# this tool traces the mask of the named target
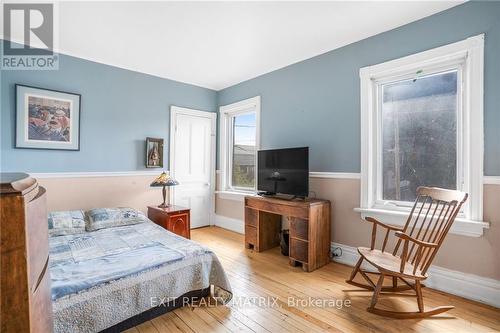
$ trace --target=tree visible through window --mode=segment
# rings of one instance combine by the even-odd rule
[[[381,85],[382,147],[382,200],[414,201],[417,186],[434,186],[451,189],[457,189],[457,110],[458,70],[446,71],[413,79],[394,82]]]
[[[251,189],[255,188],[255,164],[256,160],[255,156],[256,152],[256,113],[249,113],[233,116],[233,123],[232,167],[232,186],[239,188],[247,188]]]

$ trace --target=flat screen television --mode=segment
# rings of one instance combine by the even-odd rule
[[[267,195],[280,194],[285,194],[300,197],[307,197],[309,190],[309,147],[301,147],[299,148],[294,148],[267,150],[262,150],[258,151],[258,171],[257,188],[259,192]]]

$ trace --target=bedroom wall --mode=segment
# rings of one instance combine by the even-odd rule
[[[75,210],[80,209],[86,210],[98,207],[132,207],[147,213],[147,205],[159,205],[162,200],[161,188],[151,188],[149,185],[154,177],[153,175],[135,175],[131,174],[126,176],[108,176],[47,178],[37,177],[38,183],[47,189],[47,211]]]
[[[21,171],[35,174],[41,184],[47,188],[49,211],[83,208],[122,206],[130,206],[144,211],[147,205],[160,203],[162,191],[148,186],[161,169],[145,169],[145,137],[164,137],[164,169],[168,170],[170,105],[174,105],[208,111],[216,111],[216,92],[212,90],[115,67],[65,55],[60,55],[59,71],[1,71],[0,88],[1,125],[0,130],[0,170],[4,172]],[[80,151],[15,149],[15,83],[77,93],[82,95]],[[88,177],[89,172],[102,173],[97,177]],[[46,179],[44,173],[55,173]],[[119,177],[115,174],[124,171]]]
[[[145,170],[145,137],[165,138],[164,165],[168,170],[169,107],[173,105],[209,111],[216,111],[216,92],[212,90],[140,73],[65,55],[60,55],[59,70],[51,71],[24,71],[2,70],[0,90],[1,106],[1,156],[0,167],[1,171],[55,172],[130,171]],[[81,95],[80,151],[25,149],[15,149],[15,87],[15,83],[82,94]]]
[[[498,128],[500,124],[500,70],[500,2],[474,2],[463,4],[426,18],[269,73],[222,90],[218,94],[219,106],[261,95],[261,149],[270,149],[278,147],[310,146],[310,171],[321,172],[360,172],[360,120],[359,69],[365,67],[459,41],[485,32],[485,97],[484,101],[485,155],[484,171],[486,175],[500,176],[500,132]]]
[[[435,265],[458,271],[500,280],[500,244],[494,241],[500,239],[500,133],[500,94],[500,32],[500,2],[470,2],[398,28],[346,46],[225,89],[218,93],[219,106],[225,105],[257,95],[261,96],[261,149],[300,146],[310,146],[310,170],[316,172],[360,173],[360,139],[359,68],[415,53],[461,40],[485,32],[485,157],[484,172],[489,178],[490,184],[484,186],[484,220],[490,222],[490,229],[485,229],[483,236],[477,238],[450,234],[436,260]],[[352,209],[359,206],[360,186],[359,179],[342,179],[342,173],[338,179],[310,178],[310,188],[319,197],[331,200],[333,204],[332,215],[332,241],[354,247],[369,245],[369,227],[362,223],[359,214]],[[243,217],[243,203],[217,197],[216,214],[228,218],[236,225]]]

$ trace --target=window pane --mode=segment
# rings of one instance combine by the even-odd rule
[[[233,117],[233,155],[232,178],[232,187],[255,188],[255,153],[256,149],[255,145],[256,129],[256,116],[254,112],[250,114],[244,114]]]
[[[416,190],[418,186],[434,186],[456,190],[457,177],[457,70],[420,77],[415,80],[408,80],[382,85],[382,156],[383,160],[382,179],[383,185],[382,195],[384,200],[414,201],[416,196]]]

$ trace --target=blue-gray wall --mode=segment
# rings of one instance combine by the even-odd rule
[[[222,105],[258,95],[262,96],[261,141],[262,148],[310,146],[310,166],[312,171],[337,172],[360,172],[360,135],[359,68],[415,53],[460,40],[482,33],[486,33],[485,56],[485,175],[500,175],[500,2],[469,2],[438,14],[267,74],[223,90],[219,92],[80,59],[61,55],[59,71],[2,71],[0,95],[1,116],[0,139],[1,152],[0,170],[5,171],[54,172],[75,171],[119,171],[140,170],[144,168],[144,140],[146,136],[163,137],[168,143],[169,105],[176,105],[211,111]],[[15,149],[15,118],[14,83],[30,85],[82,94],[81,135],[81,152],[23,149]],[[166,145],[164,163],[168,166],[168,145]]]
[[[171,105],[181,106],[209,111],[216,111],[216,92],[211,90],[97,63],[61,54],[58,71],[2,71],[0,96],[1,116],[0,138],[1,142],[1,171],[53,172],[128,171],[145,169],[145,137],[157,137],[166,139],[164,165],[168,170],[169,110]],[[15,83],[77,93],[82,95],[80,151],[41,150],[31,149],[15,149]]]
[[[312,171],[335,172],[360,172],[360,117],[359,68],[383,62],[454,42],[482,33],[486,34],[485,49],[485,98],[484,102],[485,138],[485,162],[484,169],[486,175],[500,175],[500,2],[469,2],[421,20],[346,46],[225,89],[218,93],[218,104],[224,105],[258,95],[262,97],[261,132],[261,149],[300,146],[310,146],[310,167]]]

